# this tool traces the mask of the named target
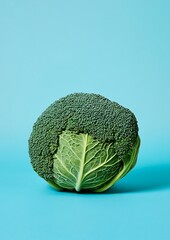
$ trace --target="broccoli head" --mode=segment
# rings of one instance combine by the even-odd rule
[[[84,189],[96,192],[101,192],[106,190],[118,180],[128,173],[132,169],[136,163],[140,143],[140,139],[138,135],[138,128],[137,121],[134,114],[128,109],[115,102],[113,102],[102,96],[97,94],[81,93],[73,93],[56,101],[47,108],[40,116],[35,123],[29,139],[29,153],[33,169],[44,179],[57,189],[62,190],[79,191]]]

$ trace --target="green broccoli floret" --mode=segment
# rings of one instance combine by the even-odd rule
[[[96,192],[104,191],[133,168],[136,162],[140,141],[138,134],[138,128],[137,121],[134,115],[131,111],[115,102],[109,100],[101,95],[84,93],[75,93],[66,96],[55,102],[46,109],[37,120],[33,127],[31,135],[29,139],[29,152],[33,168],[39,175],[51,184],[58,189],[77,190],[87,189]]]

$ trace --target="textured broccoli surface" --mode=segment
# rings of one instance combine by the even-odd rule
[[[68,130],[77,133],[86,133],[90,135],[101,142],[106,143],[114,142],[115,150],[119,158],[125,159],[130,149],[132,149],[137,140],[138,134],[138,128],[137,121],[133,113],[129,110],[116,103],[109,100],[101,95],[84,93],[75,93],[66,96],[55,102],[48,107],[35,122],[29,141],[29,152],[33,168],[43,178],[48,181],[53,182],[53,161],[54,163],[53,155],[57,152],[59,141],[59,136],[63,131]]]

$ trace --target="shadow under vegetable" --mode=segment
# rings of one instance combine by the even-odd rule
[[[142,166],[144,167],[135,168],[126,176],[116,184],[109,189],[104,193],[109,194],[124,193],[137,192],[143,192],[161,190],[170,188],[170,161],[169,163],[150,165]]]

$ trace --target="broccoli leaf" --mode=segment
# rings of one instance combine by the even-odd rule
[[[121,161],[115,152],[114,143],[102,143],[94,139],[88,134],[80,133],[79,134],[68,131],[64,131],[59,137],[59,146],[56,153],[54,155],[54,166],[53,164],[54,180],[55,184],[56,184],[62,188],[79,191],[82,189],[88,189],[94,191],[102,187],[109,182],[121,171],[123,166]]]

